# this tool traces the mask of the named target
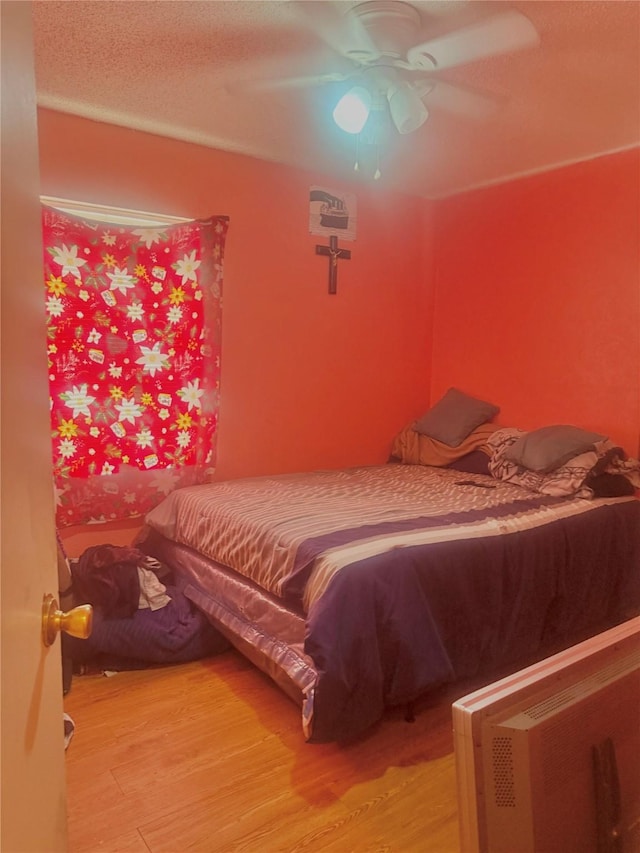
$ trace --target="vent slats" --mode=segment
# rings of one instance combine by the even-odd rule
[[[514,777],[512,742],[510,737],[498,736],[492,739],[492,754],[495,806],[499,807],[508,807],[515,808],[516,804]]]
[[[538,720],[543,718],[548,714],[570,703],[580,696],[587,692],[611,681],[632,670],[640,664],[640,651],[634,651],[630,655],[612,663],[601,670],[575,683],[566,689],[528,707],[522,710],[522,714],[533,720]]]

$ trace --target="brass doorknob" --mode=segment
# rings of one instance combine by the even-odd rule
[[[49,647],[54,641],[57,633],[61,631],[78,638],[86,639],[91,635],[93,618],[93,607],[88,604],[77,606],[66,612],[59,610],[57,601],[52,594],[46,594],[43,599],[42,614],[42,634],[44,645]]]

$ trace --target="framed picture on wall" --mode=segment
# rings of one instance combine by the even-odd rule
[[[343,193],[332,188],[312,186],[309,193],[309,206],[310,210],[309,229],[311,234],[329,236],[333,235],[343,240],[356,240],[356,196],[352,193]]]

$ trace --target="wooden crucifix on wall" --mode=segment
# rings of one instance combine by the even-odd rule
[[[338,247],[338,237],[332,234],[329,239],[329,246],[323,245],[316,245],[316,254],[329,256],[330,260],[329,267],[329,286],[328,290],[329,294],[337,294],[337,264],[339,259],[349,260],[351,256],[351,251]]]

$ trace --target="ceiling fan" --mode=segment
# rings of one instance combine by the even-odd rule
[[[334,107],[333,118],[337,125],[348,133],[359,134],[367,123],[370,113],[387,109],[398,132],[404,134],[413,132],[425,122],[428,116],[427,104],[432,100],[441,108],[469,115],[482,115],[492,103],[491,99],[471,89],[438,79],[437,72],[500,54],[521,50],[539,45],[539,34],[527,17],[513,9],[505,9],[488,17],[475,20],[461,28],[420,42],[423,23],[419,8],[400,0],[369,0],[365,2],[309,2],[291,3],[308,27],[337,52],[335,70],[313,75],[297,75],[275,79],[265,79],[232,86],[233,90],[250,91],[317,86],[348,81],[353,83]]]

